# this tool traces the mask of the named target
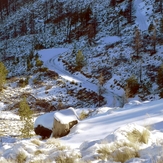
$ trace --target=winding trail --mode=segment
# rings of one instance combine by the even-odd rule
[[[81,83],[82,87],[87,88],[85,89],[91,90],[97,93],[98,93],[98,85],[94,84],[79,76],[76,76],[71,74],[64,69],[63,65],[58,62],[58,59],[60,55],[68,55],[66,54],[71,53],[71,49],[63,48],[51,48],[53,49],[48,49],[40,50],[39,53],[41,57],[41,59],[44,63],[44,67],[45,66],[49,69],[56,72],[63,78],[71,82],[71,81],[75,81],[76,82]],[[106,106],[113,106],[116,102],[116,106],[119,106],[119,102],[121,101],[121,97],[113,93],[108,91],[107,93],[103,94],[107,102]]]
[[[98,90],[96,85],[87,81],[76,76],[71,74],[64,69],[63,65],[61,65],[58,61],[59,56],[64,54],[65,55],[71,52],[71,50],[66,48],[53,48],[51,49],[47,49],[39,51],[40,56],[41,54],[41,59],[44,63],[45,66],[49,69],[56,72],[63,78],[71,82],[72,81],[74,81],[78,83],[81,83],[83,87],[91,90],[97,92],[97,90]]]

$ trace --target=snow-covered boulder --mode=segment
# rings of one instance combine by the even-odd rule
[[[51,136],[52,130],[49,129],[43,126],[39,125],[38,126],[34,128],[34,130],[36,134],[37,135],[43,136],[42,137],[42,139],[49,138]]]
[[[59,112],[54,113],[54,118],[53,131],[52,136],[56,138],[58,137],[62,137],[67,135],[70,131],[71,128],[78,123],[78,117],[74,109],[72,108],[67,108],[69,109],[59,111]]]
[[[74,125],[78,123],[78,119],[79,119],[74,109],[72,107],[67,109],[59,111],[47,113],[40,116],[35,120],[34,126],[34,130],[36,134],[42,136],[43,140],[45,138],[49,138],[51,135],[51,133],[53,137],[61,137],[67,135],[70,131],[70,130]]]
[[[35,121],[34,126],[34,130],[37,136],[38,135],[42,136],[42,138],[49,138],[51,135],[53,126],[54,116],[54,112],[49,112],[51,113],[46,113],[42,115],[39,116]]]

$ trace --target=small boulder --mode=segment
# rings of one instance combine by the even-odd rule
[[[37,135],[39,135],[43,138],[41,139],[49,138],[51,136],[52,130],[49,129],[43,126],[39,125],[38,126],[34,128],[34,130],[36,134]]]

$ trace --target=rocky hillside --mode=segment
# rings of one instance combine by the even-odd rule
[[[161,87],[158,83],[158,73],[162,64],[163,48],[163,31],[162,0],[108,0],[104,1],[100,0],[96,1],[92,0],[87,1],[75,0],[71,0],[67,1],[63,0],[31,0],[27,2],[22,0],[16,1],[7,0],[0,2],[0,60],[4,63],[8,70],[8,83],[5,88],[0,97],[1,101],[8,103],[10,108],[16,108],[17,104],[21,97],[26,96],[32,108],[36,110],[41,109],[48,111],[57,109],[66,108],[70,106],[85,107],[99,106],[108,104],[106,99],[105,92],[111,92],[115,98],[109,105],[116,106],[123,105],[127,90],[127,80],[134,76],[139,86],[137,90],[129,93],[128,97],[139,98],[140,100],[157,99],[161,97]],[[98,91],[93,91],[87,89],[83,86],[75,82],[65,80],[59,74],[44,67],[39,55],[39,50],[51,48],[57,48],[55,47],[68,48],[70,52],[61,54],[58,58],[58,63],[62,64],[65,70],[74,76],[81,76],[91,83],[100,86]],[[83,59],[78,66],[77,57],[78,52],[82,53]],[[103,92],[99,91],[101,87]],[[99,80],[102,79],[102,84]],[[44,96],[40,93],[43,92]]]

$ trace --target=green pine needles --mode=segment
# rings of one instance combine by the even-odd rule
[[[23,127],[20,130],[22,139],[23,138],[28,138],[32,136],[31,132],[33,131],[33,123],[32,116],[33,112],[30,108],[27,102],[26,98],[24,98],[20,101],[19,106],[19,115],[22,122],[23,123]]]
[[[84,55],[83,55],[81,50],[79,50],[76,56],[76,66],[77,70],[81,70],[81,69],[84,65]]]
[[[8,72],[6,68],[2,62],[0,62],[0,91],[4,90],[3,89],[3,86],[6,82],[6,77]]]

